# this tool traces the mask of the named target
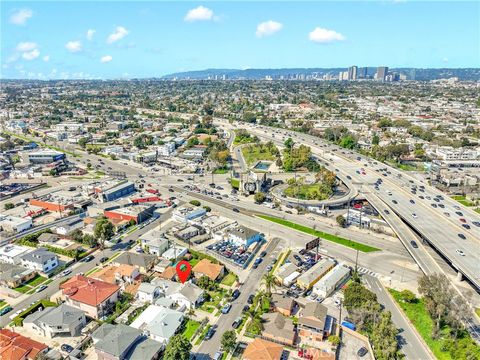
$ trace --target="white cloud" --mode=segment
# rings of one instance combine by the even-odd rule
[[[14,12],[10,17],[10,22],[17,25],[22,25],[26,24],[27,20],[33,16],[33,10],[29,9],[24,8],[26,9],[21,9]]]
[[[122,26],[117,26],[114,32],[108,36],[107,41],[107,43],[112,43],[122,39],[123,38],[129,34],[129,31],[125,28]]]
[[[82,45],[80,41],[70,41],[65,44],[65,48],[69,51],[73,53],[78,52],[82,50]]]
[[[24,52],[31,51],[37,48],[38,46],[36,43],[32,42],[21,42],[17,44],[16,49],[16,50],[20,52]]]
[[[336,41],[341,41],[345,40],[345,36],[333,30],[326,29],[318,27],[316,27],[313,31],[309,33],[309,39],[314,42],[319,43],[330,43]]]
[[[102,56],[100,60],[101,63],[107,63],[113,60],[112,56],[108,55],[104,56]]]
[[[443,63],[448,63],[449,59],[446,57],[445,57],[442,59]]]
[[[45,55],[43,58],[43,61],[48,62],[50,60],[50,56],[49,55]]]
[[[97,30],[92,29],[88,29],[86,33],[86,36],[87,40],[92,40],[94,35],[96,31]]]
[[[279,31],[283,28],[283,24],[275,21],[269,20],[270,21],[263,22],[257,25],[256,36],[260,38],[260,37],[269,36],[274,34]]]
[[[188,11],[184,18],[184,20],[189,22],[202,21],[209,21],[214,19],[214,14],[212,10],[203,6],[199,6],[196,8],[192,9]]]
[[[34,60],[40,56],[40,53],[38,49],[34,49],[31,51],[25,52],[22,54],[22,58],[28,61]]]

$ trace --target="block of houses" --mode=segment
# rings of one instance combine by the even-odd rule
[[[9,264],[0,263],[0,285],[6,286],[10,288],[14,288],[19,286],[23,283],[28,281],[34,278],[38,273],[34,270],[25,268],[21,266]]]
[[[280,294],[272,294],[272,299],[271,304],[273,308],[274,311],[279,313],[285,316],[291,316],[293,311],[296,304],[295,300],[290,297]]]
[[[85,311],[87,315],[95,319],[98,319],[108,314],[113,308],[118,299],[120,288],[119,286],[90,278],[80,275],[76,275],[64,283],[59,286],[65,298],[67,304],[81,310]]]
[[[325,327],[327,320],[327,308],[323,305],[317,302],[308,302],[303,309],[300,309],[298,316],[298,321],[297,325],[298,335],[302,338],[307,339],[311,341],[322,341],[325,335]]]
[[[202,276],[206,276],[212,280],[212,281],[216,281],[221,279],[224,275],[225,269],[223,265],[213,263],[207,258],[201,260],[194,266],[192,270],[195,278],[201,278]]]
[[[38,248],[30,252],[21,256],[21,265],[25,267],[39,272],[46,273],[50,272],[54,269],[59,265],[57,255],[44,248]]]
[[[263,327],[262,336],[275,342],[290,346],[294,346],[296,338],[296,334],[295,327],[292,320],[286,317],[279,313],[268,313],[263,315],[264,322]]]
[[[47,307],[43,310],[40,310],[26,317],[23,322],[23,326],[44,337],[52,338],[58,335],[69,336],[79,336],[86,323],[85,312],[76,308],[66,304],[63,304],[57,307]]]
[[[243,360],[281,360],[286,359],[289,357],[284,355],[284,350],[283,346],[276,343],[258,338],[255,339],[255,340],[248,344],[243,354]]]
[[[117,265],[125,264],[130,265],[135,267],[143,274],[148,272],[154,268],[157,258],[155,255],[135,253],[131,252],[125,252],[112,261],[112,264]]]
[[[94,345],[96,355],[98,360],[122,360],[133,359],[137,360],[150,359],[154,360],[158,359],[163,348],[161,344],[143,335],[141,331],[132,327],[123,324],[113,325],[105,323],[91,334]]]
[[[170,339],[178,330],[183,322],[184,316],[182,312],[157,305],[149,305],[130,326],[141,331],[149,336],[150,338],[159,342],[165,347]]]
[[[0,359],[11,360],[33,360],[48,352],[48,346],[17,333],[6,329],[0,329]]]

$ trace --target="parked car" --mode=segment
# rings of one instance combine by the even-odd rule
[[[232,327],[235,329],[237,329],[240,325],[242,322],[242,317],[237,317],[233,323],[232,322]]]
[[[237,289],[235,289],[232,294],[232,300],[233,300],[237,299],[240,295],[240,291]]]
[[[230,310],[232,306],[231,303],[227,303],[221,310],[222,314],[227,314]]]
[[[212,338],[216,331],[212,326],[207,332],[204,338],[204,340],[210,340]]]
[[[47,289],[48,286],[46,285],[42,285],[36,289],[35,292],[39,293],[40,292],[46,289]]]
[[[86,256],[82,261],[84,262],[88,262],[93,260],[94,258],[94,256],[92,255],[88,255],[90,256]]]
[[[249,304],[253,304],[253,301],[255,296],[256,295],[253,294],[249,295],[249,296],[247,300],[248,305]]]
[[[4,307],[1,311],[0,309],[0,316],[2,316],[8,313],[14,309],[10,306],[8,306]]]
[[[108,257],[103,257],[100,259],[100,263],[105,263],[108,259]]]
[[[74,349],[71,345],[67,344],[62,344],[61,346],[61,350],[67,352],[67,353],[71,353]]]
[[[365,347],[361,347],[357,352],[357,354],[360,358],[361,357],[365,356],[368,352],[368,351]]]

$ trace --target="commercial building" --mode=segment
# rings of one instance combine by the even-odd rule
[[[385,81],[385,79],[388,73],[388,67],[377,67],[376,78],[377,81]]]
[[[32,227],[32,218],[28,216],[26,217],[20,217],[5,215],[0,215],[0,228],[2,231],[19,233]]]
[[[260,242],[263,238],[262,234],[252,229],[248,228],[244,226],[238,226],[228,231],[228,240],[240,246],[248,247],[255,242]]]
[[[49,211],[63,212],[72,210],[76,209],[85,208],[92,203],[90,199],[84,196],[79,192],[73,192],[60,190],[35,198],[31,198],[29,201],[30,205],[37,206]]]
[[[95,186],[94,191],[98,196],[98,199],[103,202],[107,202],[116,200],[120,198],[128,195],[135,192],[135,184],[129,181],[125,180],[119,182],[115,181],[111,181]]]
[[[357,66],[350,66],[348,70],[348,80],[357,80],[357,73],[358,69]]]
[[[297,280],[297,285],[304,289],[309,289],[319,280],[331,270],[335,265],[335,261],[328,259],[322,259],[299,277]]]
[[[332,292],[336,290],[338,286],[345,282],[350,276],[350,268],[349,268],[340,264],[336,266],[313,286],[313,293],[317,294],[319,298],[325,299],[326,297],[330,296]]]
[[[28,152],[27,154],[29,163],[32,164],[47,164],[62,160],[66,160],[66,154],[58,151],[47,149],[43,149],[43,150]]]
[[[116,209],[104,210],[104,216],[110,219],[117,220],[122,220],[129,221],[133,220],[137,224],[138,224],[149,219],[152,215],[155,208],[153,205],[148,206],[146,205],[132,205],[134,206],[129,206],[121,208]]]
[[[164,144],[157,147],[157,154],[160,156],[165,156],[163,157],[169,156],[174,152],[176,147],[174,142],[168,142]]]
[[[207,211],[203,208],[197,207],[196,208],[188,207],[186,208],[177,208],[173,213],[173,219],[180,222],[188,222],[186,221],[192,220],[205,215]]]

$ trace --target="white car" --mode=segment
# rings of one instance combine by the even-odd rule
[[[412,213],[412,217],[415,219],[418,217],[415,213]]]
[[[465,256],[465,253],[461,250],[457,249],[456,251],[458,255],[463,256]]]

